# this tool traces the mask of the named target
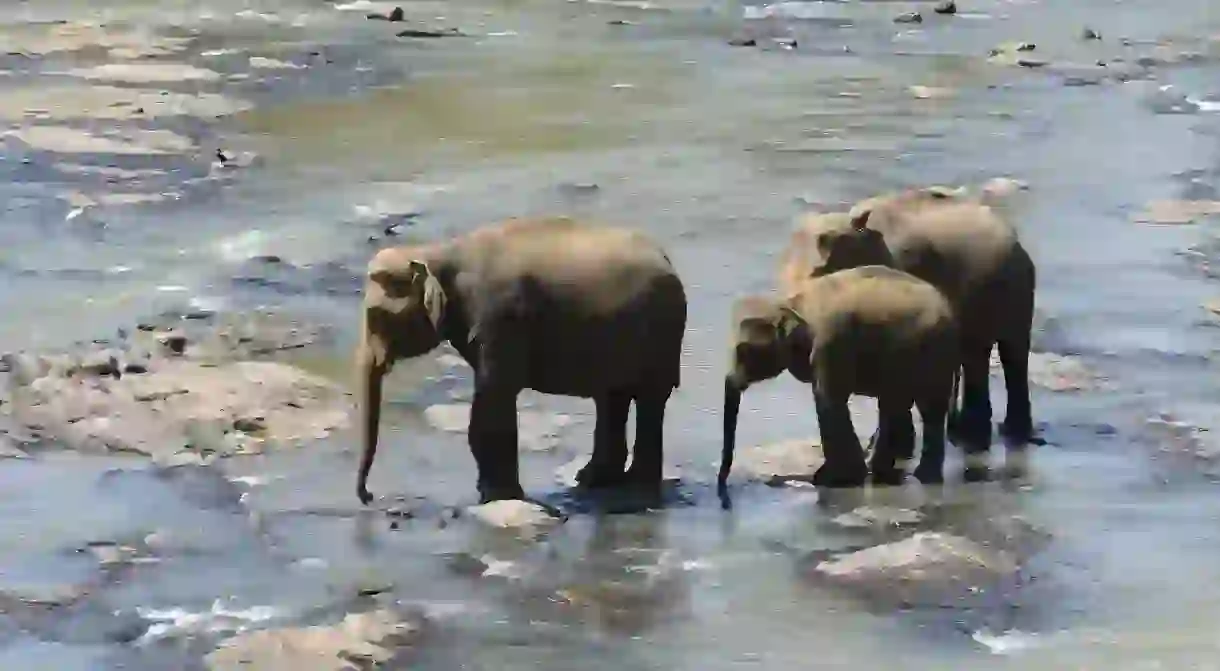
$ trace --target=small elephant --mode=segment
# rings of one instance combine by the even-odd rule
[[[897,483],[904,477],[897,459],[910,459],[914,451],[914,433],[899,423],[891,423],[875,437],[872,464],[867,464],[853,427],[847,403],[852,394],[876,398],[883,416],[907,412],[916,404],[924,424],[923,452],[915,474],[921,481],[938,482],[942,478],[946,417],[951,401],[952,380],[958,365],[958,334],[956,318],[947,298],[930,284],[908,273],[882,265],[867,265],[809,278],[788,286],[787,296],[770,298],[753,296],[736,300],[733,310],[734,328],[730,370],[724,382],[724,443],[717,490],[727,507],[726,481],[731,469],[741,395],[749,385],[772,378],[787,369],[796,379],[811,384],[826,461],[813,477],[817,486],[862,486],[871,468],[875,482]]]
[[[599,487],[630,483],[659,489],[662,474],[664,412],[669,397],[680,381],[680,358],[687,314],[685,289],[665,251],[642,233],[616,227],[583,223],[567,218],[509,219],[440,243],[383,249],[370,260],[364,294],[362,337],[358,350],[363,451],[356,490],[363,504],[372,501],[366,485],[377,446],[382,380],[397,359],[420,356],[447,340],[472,367],[475,385],[467,438],[478,469],[480,501],[524,498],[518,475],[516,398],[521,390],[594,399],[597,408],[593,456],[576,478],[582,486]],[[637,405],[636,437],[630,469],[626,470],[627,452],[626,423],[632,401]]]
[[[952,411],[949,419],[950,435],[966,454],[966,480],[987,478],[987,456],[991,441],[991,406],[989,392],[989,362],[992,346],[998,346],[1007,394],[1007,414],[1001,430],[1012,446],[1034,441],[1028,377],[1028,359],[1035,302],[1036,268],[1013,228],[988,205],[944,187],[929,187],[880,195],[857,203],[848,213],[813,214],[803,219],[793,234],[782,261],[779,278],[780,289],[806,278],[866,264],[885,264],[910,273],[936,286],[953,304],[958,314],[961,339],[961,409]],[[909,411],[881,418],[883,423],[894,421],[904,424],[900,431],[909,431]]]

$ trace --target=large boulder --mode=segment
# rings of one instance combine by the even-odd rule
[[[417,642],[422,630],[422,623],[419,617],[402,615],[387,608],[370,612],[349,614],[340,622],[334,625],[260,630],[241,634],[225,641],[204,659],[209,671],[245,671],[251,669],[262,671],[348,671],[373,668],[394,659],[404,647]]]
[[[172,330],[147,325],[114,343],[84,345],[60,354],[9,353],[0,359],[0,376],[7,378],[7,392],[0,400],[0,437],[6,454],[35,447],[54,447],[92,453],[113,452],[143,454],[161,463],[173,464],[250,453],[317,440],[348,424],[351,410],[350,394],[329,381],[281,362],[242,360],[301,346],[311,338],[290,328],[261,332],[230,326],[213,327],[207,334],[195,335],[203,326]]]

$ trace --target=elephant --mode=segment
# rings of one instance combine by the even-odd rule
[[[518,474],[516,399],[521,390],[594,399],[596,410],[593,455],[577,477],[579,485],[591,488],[627,485],[658,489],[661,481],[664,415],[668,399],[680,381],[680,359],[687,315],[686,291],[666,252],[645,234],[625,228],[560,217],[512,218],[436,243],[381,249],[369,261],[363,299],[362,333],[357,352],[363,449],[356,491],[363,505],[372,501],[366,485],[377,447],[383,379],[396,360],[423,355],[446,341],[471,365],[475,384],[467,439],[477,466],[480,502],[525,498]],[[628,470],[626,424],[632,401],[636,404],[636,437]]]
[[[1013,228],[987,204],[944,187],[934,186],[878,195],[855,204],[849,211],[808,215],[800,221],[781,260],[778,283],[782,290],[808,276],[819,276],[855,266],[880,263],[906,271],[938,287],[956,308],[961,339],[960,408],[950,408],[949,435],[965,452],[964,480],[970,481],[988,478],[988,454],[992,437],[992,411],[989,393],[989,362],[992,346],[998,346],[1007,394],[1007,413],[1000,430],[1013,450],[1037,440],[1033,430],[1029,386],[1028,361],[1035,303],[1036,267]],[[900,422],[899,431],[910,431],[910,413],[903,411],[893,415],[882,414],[882,424]]]
[[[894,422],[878,435],[869,465],[853,428],[847,402],[853,394],[876,398],[883,414],[908,413],[914,403],[924,423],[923,453],[915,476],[931,481],[939,478],[943,465],[946,422],[955,371],[958,366],[958,324],[949,300],[932,285],[908,273],[883,265],[864,265],[805,279],[788,286],[785,295],[743,297],[734,302],[731,365],[724,382],[723,449],[717,488],[723,503],[728,506],[726,481],[731,469],[741,395],[752,384],[776,377],[786,369],[799,380],[811,385],[826,460],[814,475],[814,484],[827,487],[853,487],[863,485],[871,470],[875,483],[898,483],[904,475],[896,460],[914,452],[914,432]]]

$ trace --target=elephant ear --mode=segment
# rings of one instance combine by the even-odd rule
[[[415,285],[421,289],[420,299],[434,329],[439,332],[445,309],[446,297],[440,282],[431,272],[426,263],[413,259],[410,263],[415,279]]]

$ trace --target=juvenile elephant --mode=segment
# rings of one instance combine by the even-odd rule
[[[1028,364],[1036,285],[1036,268],[1013,228],[984,203],[936,186],[880,195],[857,203],[850,212],[810,215],[795,230],[782,261],[779,279],[781,290],[804,278],[856,266],[881,263],[906,271],[936,286],[947,296],[958,314],[961,343],[961,410],[950,415],[950,435],[966,454],[965,478],[970,481],[987,477],[987,454],[991,441],[991,406],[989,392],[989,358],[993,346],[998,346],[1007,393],[1007,413],[1001,430],[1014,446],[1034,439],[1029,393]],[[909,431],[911,413],[881,414],[881,426],[900,423],[896,431]]]
[[[917,406],[924,424],[923,453],[915,473],[920,479],[937,480],[943,467],[946,416],[951,402],[952,380],[958,365],[958,334],[956,320],[949,302],[935,287],[907,273],[882,265],[867,265],[802,280],[788,286],[786,297],[745,297],[735,302],[733,310],[734,329],[730,369],[724,384],[724,443],[717,489],[727,506],[726,480],[731,469],[741,395],[749,385],[775,377],[785,370],[812,388],[825,459],[813,479],[820,486],[860,486],[870,470],[854,430],[848,408],[848,398],[854,394],[875,397],[884,414],[908,413],[912,404]],[[871,466],[874,481],[890,483],[901,481],[903,475],[895,459],[914,453],[914,429],[892,422],[876,437]]]
[[[687,309],[684,287],[664,250],[643,234],[621,228],[581,223],[567,218],[510,219],[444,242],[380,250],[370,261],[364,295],[362,339],[358,349],[364,451],[358,471],[357,494],[366,506],[372,498],[365,485],[377,448],[382,379],[397,359],[423,355],[446,340],[472,365],[475,386],[467,438],[478,469],[478,491],[483,502],[524,497],[518,474],[516,398],[522,389],[594,399],[597,408],[593,455],[577,477],[582,486],[597,487],[628,483],[657,488],[662,476],[664,410],[672,390],[679,386],[681,353]],[[626,422],[632,400],[638,413],[631,469],[627,470]]]

